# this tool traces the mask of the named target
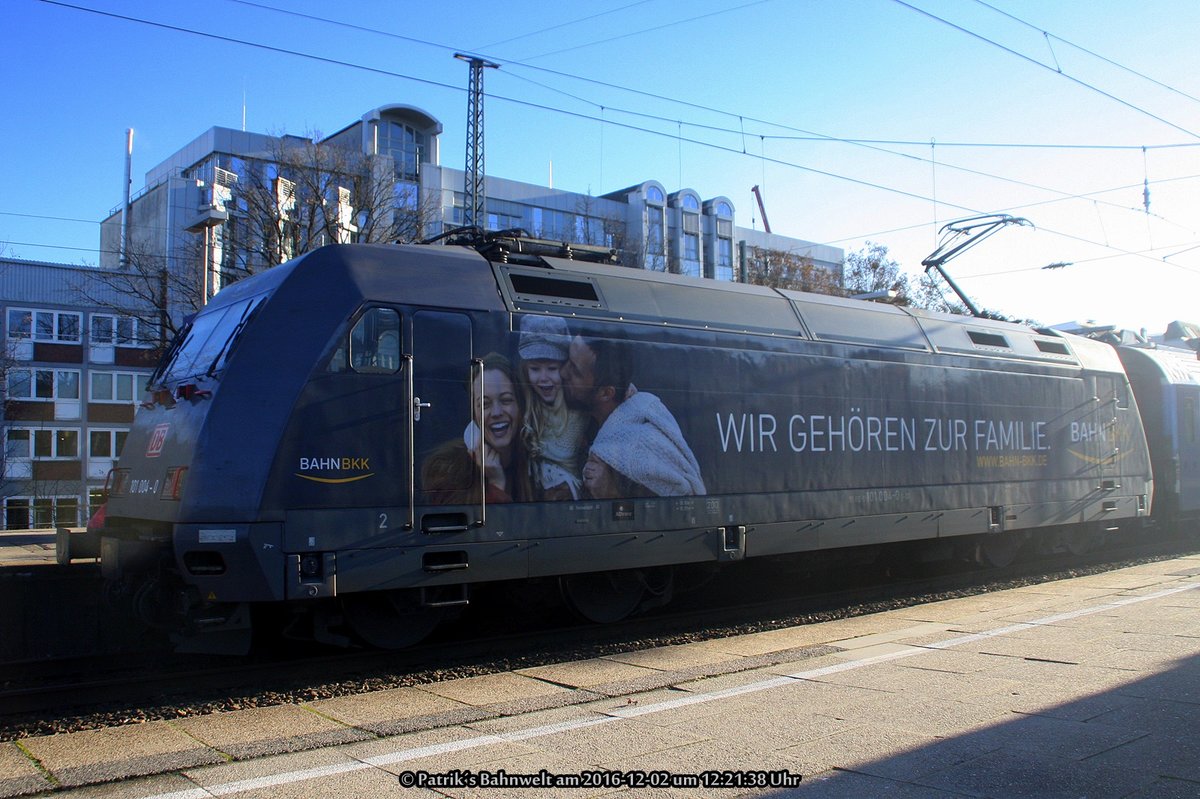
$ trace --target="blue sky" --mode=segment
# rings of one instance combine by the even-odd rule
[[[142,187],[144,173],[212,125],[272,133],[331,133],[384,103],[420,106],[443,122],[442,164],[463,167],[467,70],[454,51],[476,52],[502,64],[485,74],[487,172],[499,177],[544,184],[576,191],[600,194],[649,179],[733,200],[740,224],[762,226],[749,188],[760,184],[774,231],[852,251],[878,241],[912,273],[937,244],[937,228],[951,219],[996,211],[1027,217],[1036,227],[1005,229],[947,267],[980,305],[1047,323],[1090,319],[1158,332],[1173,318],[1200,319],[1200,50],[1200,4],[1190,0],[1059,2],[952,0],[596,0],[590,3],[357,1],[195,0],[189,2],[8,0],[0,6],[6,48],[0,92],[0,139],[5,155],[0,191],[0,252],[13,257],[96,264],[100,220],[122,200],[124,130],[135,129],[134,189]]]

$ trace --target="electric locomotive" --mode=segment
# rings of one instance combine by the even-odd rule
[[[1150,457],[1134,397],[1115,349],[1098,342],[1019,325],[758,286],[721,283],[576,260],[572,249],[501,239],[488,251],[445,245],[325,247],[224,289],[192,320],[163,359],[111,480],[101,567],[147,618],[216,640],[244,640],[253,606],[286,606],[303,614],[323,641],[352,635],[378,646],[402,646],[421,637],[483,584],[516,580],[558,580],[568,603],[590,620],[612,621],[670,597],[674,567],[852,546],[939,539],[969,547],[994,564],[1007,561],[1027,538],[1079,531],[1098,536],[1149,514],[1153,491]]]

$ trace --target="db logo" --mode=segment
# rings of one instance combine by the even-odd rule
[[[161,454],[166,438],[169,427],[169,424],[162,424],[155,427],[151,435],[149,443],[146,452],[146,457],[157,457]]]

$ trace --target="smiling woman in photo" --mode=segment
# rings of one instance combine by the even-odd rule
[[[523,400],[512,364],[500,354],[492,353],[483,358],[482,379],[471,386],[473,418],[462,438],[443,443],[426,458],[422,470],[422,486],[430,502],[436,504],[474,504],[480,502],[481,468],[485,487],[483,497],[489,504],[532,500],[527,458],[521,434],[524,414]]]

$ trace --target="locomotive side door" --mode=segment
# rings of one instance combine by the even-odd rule
[[[415,512],[414,506],[429,502],[422,489],[422,466],[430,454],[440,449],[461,445],[468,434],[467,427],[471,420],[472,326],[470,317],[462,313],[424,310],[412,313],[411,356],[411,394],[409,401],[412,434],[410,460],[413,491],[410,495],[410,512]],[[440,515],[434,523],[442,532],[447,525],[466,528],[473,519],[459,518]],[[461,475],[463,493],[471,489],[469,475]],[[429,526],[416,517],[413,521],[418,528]]]
[[[1129,421],[1128,415],[1134,413],[1129,390],[1123,380],[1106,373],[1085,374],[1081,403],[1069,421],[1069,450],[1076,476],[1093,482],[1093,488],[1107,492],[1115,490],[1119,485],[1126,455],[1123,438],[1127,437],[1136,426]]]
[[[1096,406],[1094,436],[1102,488],[1109,491],[1120,484],[1120,479],[1125,470],[1124,461],[1134,443],[1130,438],[1137,425],[1129,420],[1130,415],[1136,413],[1128,384],[1120,377],[1106,374],[1096,376]]]

